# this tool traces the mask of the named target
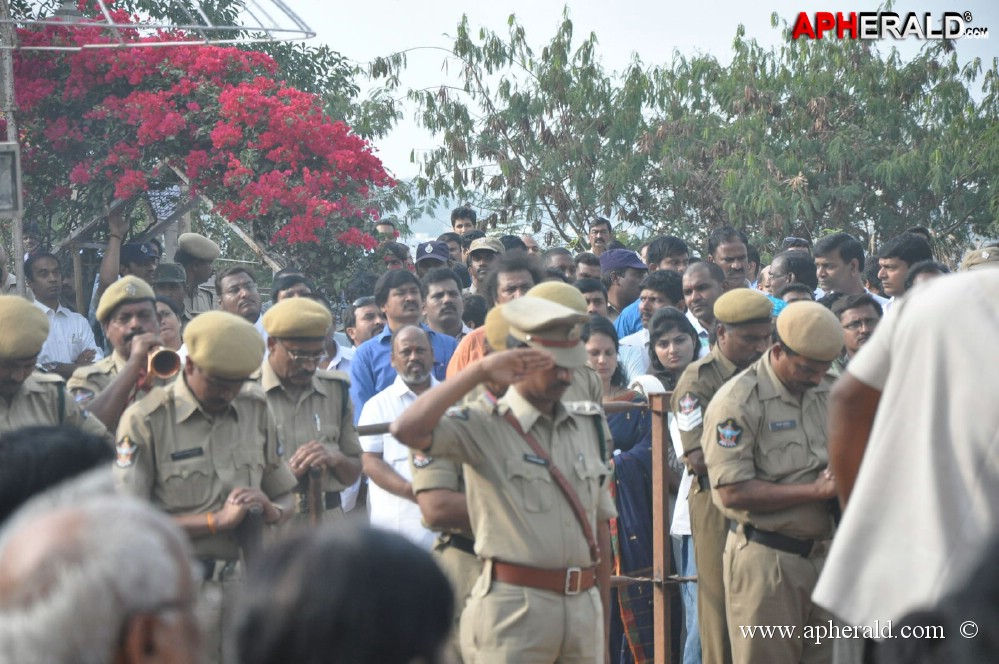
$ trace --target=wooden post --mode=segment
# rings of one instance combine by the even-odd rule
[[[668,417],[671,393],[650,395],[650,405],[652,416],[652,460],[653,484],[652,488],[653,548],[653,564],[652,577],[657,581],[653,592],[654,606],[654,664],[667,664],[671,647],[671,621],[670,598],[671,586],[666,583],[670,572],[671,545],[669,532],[671,519],[670,510],[669,469],[666,445],[671,445],[668,426]]]

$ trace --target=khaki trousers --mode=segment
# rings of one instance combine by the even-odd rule
[[[732,664],[732,656],[726,617],[724,580],[722,559],[728,530],[727,519],[713,503],[710,490],[701,490],[696,481],[691,486],[688,501],[697,573],[697,606],[701,643],[702,664]]]
[[[831,664],[834,640],[828,638],[817,644],[814,639],[803,638],[808,625],[828,625],[832,615],[811,602],[811,596],[824,562],[828,544],[824,542],[817,543],[810,557],[785,552],[748,540],[742,532],[729,532],[724,555],[724,567],[727,615],[734,664],[754,664],[764,662],[772,664]],[[793,627],[795,636],[790,638],[780,633],[747,635],[743,629],[750,626],[765,627]]]

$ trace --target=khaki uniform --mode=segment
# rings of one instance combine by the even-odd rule
[[[476,537],[475,552],[486,562],[461,618],[461,644],[465,662],[602,662],[604,649],[602,607],[597,587],[576,595],[566,595],[492,580],[492,560],[547,569],[593,566],[585,536],[568,501],[525,441],[503,418],[510,410],[526,432],[532,433],[567,477],[580,498],[596,533],[597,523],[617,516],[608,488],[609,474],[606,458],[601,458],[599,407],[594,403],[557,405],[554,419],[541,414],[512,388],[497,403],[485,398],[474,407],[452,408],[435,429],[428,455],[463,463],[470,517]]]
[[[474,535],[470,532],[457,530],[452,532],[440,532],[431,553],[453,586],[455,600],[454,628],[450,640],[450,649],[455,662],[461,662],[459,634],[460,619],[466,602],[482,570],[482,563],[470,549],[474,546]],[[460,464],[446,459],[435,458],[415,452],[410,457],[412,476],[412,488],[415,495],[425,491],[442,489],[460,493],[465,491],[463,472]]]
[[[474,533],[457,531],[452,533],[440,533],[432,553],[451,582],[455,592],[455,631],[452,636],[452,650],[458,662],[462,659],[458,641],[458,629],[462,613],[474,585],[482,570],[482,562],[467,548],[474,545]],[[436,458],[415,452],[411,452],[412,487],[415,494],[430,490],[441,489],[465,493],[464,475],[461,464],[445,459]],[[572,383],[563,398],[563,402],[587,402],[600,403],[602,399],[602,384],[596,373],[587,366],[574,371]],[[488,390],[481,385],[466,396],[463,404],[472,408],[478,404]],[[606,418],[602,418],[605,441],[610,441],[611,437]]]
[[[247,384],[225,413],[212,415],[203,411],[184,380],[180,378],[165,388],[155,388],[143,399],[128,407],[121,418],[117,435],[117,458],[114,470],[116,484],[120,491],[149,500],[169,514],[204,514],[220,510],[231,491],[237,487],[259,488],[273,500],[288,494],[296,485],[296,479],[281,459],[282,452],[265,397],[259,386]],[[195,554],[207,566],[205,585],[221,589],[222,605],[213,622],[206,627],[206,650],[211,661],[231,661],[228,644],[222,654],[222,626],[234,606],[235,592],[242,576],[239,544],[233,531],[191,537]]]
[[[353,411],[349,393],[349,378],[346,373],[335,371],[317,371],[310,386],[301,390],[299,394],[287,391],[269,363],[265,361],[262,366],[260,383],[272,412],[278,436],[283,445],[285,458],[289,458],[299,447],[313,440],[360,462],[362,451],[353,422]],[[328,470],[325,474],[323,489],[327,509],[322,518],[323,522],[344,516],[340,504],[340,492],[347,487]],[[296,515],[291,523],[307,526],[309,519],[306,497],[307,478],[296,487]]]
[[[10,400],[0,398],[0,433],[30,426],[55,426],[61,424],[71,425],[112,442],[112,438],[104,425],[75,402],[71,396],[66,393],[66,388],[61,377],[54,375],[35,372],[29,376]],[[63,411],[59,412],[60,399],[62,403]]]
[[[185,292],[182,318],[185,323],[191,320],[200,313],[215,310],[215,293],[213,289],[200,284],[195,291],[193,297]]]
[[[84,406],[88,403],[98,394],[109,386],[124,368],[127,360],[115,350],[111,355],[93,364],[77,368],[67,382],[67,388],[77,403]],[[137,390],[133,389],[129,402],[140,400],[148,394],[149,390]],[[153,387],[167,385],[170,381],[157,378],[152,381]]]
[[[755,662],[827,662],[831,660],[832,640],[816,643],[799,637],[790,639],[742,637],[739,626],[760,625],[794,626],[799,636],[807,625],[826,624],[831,615],[811,603],[811,594],[820,573],[834,526],[826,502],[807,502],[770,513],[723,508],[717,487],[755,479],[780,484],[811,484],[828,465],[826,420],[829,379],[799,397],[790,393],[775,375],[768,353],[747,370],[721,387],[706,410],[702,440],[715,503],[738,528],[729,532],[724,553],[724,567],[727,614],[733,658],[737,664]],[[815,542],[805,556],[752,540],[752,529],[772,534],[786,547],[788,542],[799,544]]]
[[[691,484],[688,501],[697,573],[697,617],[700,633],[702,660],[703,664],[724,664],[732,661],[725,610],[725,594],[722,565],[723,553],[728,531],[728,520],[713,503],[707,476],[701,476]],[[677,423],[685,456],[701,447],[704,410],[722,385],[738,372],[737,366],[724,356],[716,343],[708,355],[692,363],[682,374],[673,393],[671,407]]]

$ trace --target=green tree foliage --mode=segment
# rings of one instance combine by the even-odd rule
[[[772,24],[786,36],[779,48],[765,49],[738,29],[729,65],[709,55],[675,55],[671,63],[648,67],[635,57],[622,73],[608,73],[601,64],[594,33],[575,44],[572,22],[565,16],[551,41],[537,53],[512,15],[505,36],[483,28],[474,37],[466,17],[460,22],[446,65],[458,64],[458,85],[408,92],[418,105],[417,120],[440,139],[441,146],[423,157],[417,187],[422,194],[466,200],[494,214],[493,223],[549,227],[564,243],[582,235],[594,214],[609,214],[652,232],[674,232],[696,241],[723,223],[744,228],[766,248],[788,233],[817,237],[830,229],[850,230],[874,244],[913,225],[926,225],[946,241],[963,242],[972,234],[996,234],[999,215],[997,119],[999,112],[997,62],[959,64],[960,43],[931,43],[906,62],[892,49],[883,54],[876,43],[849,40],[793,41],[775,14]],[[398,78],[406,59],[400,54],[374,62],[372,75]],[[980,100],[973,95],[977,81],[983,82]]]

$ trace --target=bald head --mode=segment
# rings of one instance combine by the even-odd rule
[[[128,651],[152,653],[146,662],[198,661],[199,636],[193,614],[196,587],[187,539],[168,517],[143,502],[123,496],[98,495],[54,507],[42,500],[33,501],[11,519],[0,542],[0,662],[44,661],[56,664],[134,661]],[[164,639],[153,642],[146,636],[155,633]],[[175,607],[168,619],[164,612],[167,606]]]
[[[0,607],[17,606],[31,601],[33,597],[47,595],[59,571],[58,566],[79,562],[79,541],[85,518],[80,508],[67,508],[45,514],[29,522],[10,536],[4,543],[0,565]]]
[[[432,348],[427,332],[419,326],[405,326],[393,334],[391,363],[393,367],[405,383],[413,390],[424,389],[430,385],[434,360]]]

